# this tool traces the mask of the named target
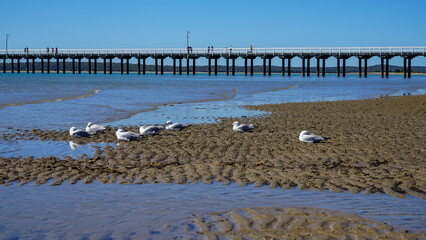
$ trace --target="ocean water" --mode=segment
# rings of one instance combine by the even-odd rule
[[[12,132],[18,129],[61,129],[68,130],[71,126],[84,127],[89,121],[112,126],[150,124],[162,124],[169,120],[188,123],[214,122],[221,117],[253,116],[267,113],[247,110],[239,106],[275,103],[350,100],[374,98],[386,95],[394,96],[408,94],[426,94],[426,76],[414,76],[409,80],[396,75],[384,80],[375,75],[365,78],[349,75],[345,78],[338,78],[332,75],[323,78],[294,76],[290,77],[274,76],[209,76],[201,74],[195,76],[149,75],[112,75],[0,74],[0,132]],[[323,192],[293,189],[288,190],[237,186],[194,184],[103,185],[98,183],[86,185],[80,183],[75,185],[65,184],[54,187],[47,184],[39,187],[29,184],[21,187],[15,184],[8,187],[0,186],[0,239],[57,239],[61,238],[80,239],[121,239],[140,234],[155,238],[158,227],[179,222],[192,214],[196,214],[227,210],[243,207],[277,207],[300,206],[326,208],[355,213],[361,216],[418,232],[425,232],[426,201],[411,197],[400,199],[385,195],[371,195]],[[0,157],[24,156],[78,156],[84,153],[92,155],[96,146],[104,146],[110,143],[90,144],[78,146],[70,142],[38,141],[13,141],[0,140]],[[164,230],[157,239],[171,238]]]

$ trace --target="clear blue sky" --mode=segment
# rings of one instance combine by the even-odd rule
[[[21,49],[27,46],[31,49],[51,47],[70,48],[184,48],[186,44],[186,30],[190,31],[190,45],[195,48],[213,45],[217,48],[231,45],[235,48],[252,46],[257,47],[288,47],[375,46],[426,46],[426,0],[315,0],[237,1],[165,0],[146,1],[140,0],[68,0],[1,0],[0,26],[0,48],[5,48],[5,35],[9,33],[9,49]]]

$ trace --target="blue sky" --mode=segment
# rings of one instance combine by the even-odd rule
[[[184,48],[186,44],[186,30],[190,31],[190,45],[195,48],[213,45],[217,48],[231,45],[235,48],[252,46],[257,47],[322,47],[375,46],[426,46],[426,0],[333,0],[229,1],[210,1],[192,0],[188,1],[166,0],[147,1],[127,0],[116,1],[104,0],[60,0],[1,0],[0,27],[0,48],[5,48],[5,35],[9,33],[9,49],[21,49],[25,47],[32,49],[51,47],[70,48]]]

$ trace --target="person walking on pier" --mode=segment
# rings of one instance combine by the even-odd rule
[[[52,46],[51,50],[51,54],[54,54],[54,48]]]
[[[58,48],[55,49],[55,54],[58,54]]]
[[[211,47],[211,53],[213,53],[213,44]]]
[[[253,48],[251,44],[250,47],[250,53],[253,53]]]
[[[207,53],[210,53],[210,46],[208,46],[207,51]]]
[[[230,47],[230,53],[232,53],[232,44]]]
[[[46,48],[46,52],[48,55],[49,51],[49,47]]]

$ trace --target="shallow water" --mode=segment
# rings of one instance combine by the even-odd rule
[[[19,186],[13,185],[8,187],[0,186],[0,239],[25,238],[37,239],[46,238],[69,238],[73,239],[86,237],[97,239],[102,238],[106,239],[115,238],[124,239],[128,237],[149,236],[158,239],[170,238],[174,236],[183,236],[187,234],[183,229],[183,224],[187,223],[192,214],[205,215],[209,213],[247,207],[308,207],[332,209],[357,214],[361,217],[384,222],[392,226],[396,226],[416,232],[424,232],[426,223],[424,201],[410,196],[404,199],[399,199],[385,195],[371,195],[310,191],[295,189],[272,189],[267,187],[241,186],[233,184],[227,186],[217,183],[211,185],[201,184],[149,184],[137,185],[101,184],[96,182],[89,185],[79,183],[75,185],[65,184],[55,187],[44,185],[37,187],[30,185]]]
[[[83,127],[89,121],[114,126],[148,124],[161,124],[168,120],[190,123],[214,122],[220,117],[252,116],[265,113],[243,109],[239,105],[250,105],[287,102],[348,100],[378,97],[382,95],[426,94],[426,76],[415,76],[411,79],[403,79],[399,76],[392,76],[388,79],[381,79],[377,76],[362,78],[351,76],[339,79],[333,76],[322,78],[283,77],[279,76],[265,77],[261,76],[245,77],[240,75],[235,77],[199,75],[195,76],[115,75],[110,76],[98,75],[15,75],[0,75],[0,131],[12,132],[17,128],[67,129],[71,126]],[[126,185],[93,183],[89,185],[79,183],[75,185],[64,184],[54,187],[47,184],[37,187],[32,184],[21,186],[14,184],[8,187],[0,186],[0,239],[26,238],[30,239],[87,238],[101,239],[150,237],[161,239],[184,235],[181,224],[187,221],[191,214],[202,214],[246,207],[283,207],[302,206],[331,209],[354,213],[375,220],[386,222],[393,226],[425,233],[426,219],[425,201],[411,197],[400,199],[385,195],[370,195],[326,192],[292,189],[286,190],[261,187],[214,184],[210,185],[200,184],[160,184]],[[0,156],[7,157],[20,156],[78,156],[84,153],[90,156],[94,153],[96,146],[104,147],[106,143],[76,146],[68,142],[12,141],[0,140]]]

